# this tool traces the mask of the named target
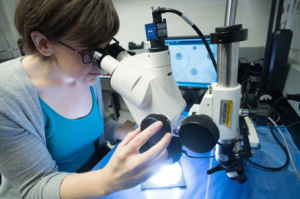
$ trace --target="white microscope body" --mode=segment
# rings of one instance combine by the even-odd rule
[[[110,56],[106,56],[102,61],[101,66],[104,70],[112,74],[111,83],[112,88],[122,96],[132,115],[137,124],[140,125],[143,119],[150,113],[162,114],[168,118],[171,124],[172,131],[178,128],[177,120],[186,106],[186,102],[183,98],[175,80],[172,74],[170,55],[169,50],[161,52],[153,53],[145,53],[133,56],[131,56],[124,51],[120,53],[116,60]]]
[[[241,86],[237,85],[236,87],[230,88],[225,88],[221,87],[216,83],[212,83],[203,98],[200,104],[194,104],[191,108],[189,112],[189,116],[196,111],[196,115],[204,114],[212,118],[212,119],[217,126],[220,132],[220,140],[231,140],[236,139],[239,133],[239,120],[240,100]]]

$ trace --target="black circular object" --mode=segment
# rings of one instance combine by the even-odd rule
[[[123,51],[127,52],[126,51],[126,50],[119,45],[118,43],[113,43],[115,44],[110,45],[108,49],[108,53],[114,58],[117,59],[117,56]]]
[[[238,30],[242,29],[242,24],[238,24],[236,25],[226,26],[220,27],[218,27],[214,30],[217,32],[225,32]]]
[[[167,146],[168,155],[166,164],[172,164],[176,162],[180,159],[182,155],[181,151],[182,145],[178,137],[172,137],[171,141],[168,147]],[[143,145],[142,145],[140,149],[139,148],[140,153],[143,153],[147,151],[156,144],[153,144],[148,141]]]
[[[237,30],[226,32],[221,32],[211,33],[210,36],[210,43],[213,44],[230,43],[238,42],[247,40],[248,34],[248,29],[240,29],[242,30]]]
[[[199,100],[195,102],[199,104],[200,104],[202,100],[208,89],[207,88],[205,89],[200,89],[197,93],[199,97]]]
[[[212,150],[215,146],[218,141],[220,136],[218,128],[211,118],[209,116],[205,115],[196,115],[194,114],[184,119],[179,130],[179,138],[182,144],[192,151],[199,153],[206,153]]]
[[[158,131],[150,138],[149,138],[148,142],[152,143],[150,144],[155,144],[161,140],[164,136],[165,134],[169,132],[171,133],[170,121],[169,120],[166,116],[159,114],[149,114],[141,123],[141,128],[142,132],[144,130],[149,126],[158,121],[161,121],[163,124],[162,128]]]
[[[179,133],[178,129],[174,129],[173,132],[173,134],[178,136],[179,134]]]
[[[191,107],[192,107],[195,102],[195,98],[194,95],[191,90],[190,90],[186,88],[181,88],[180,91],[184,100],[185,100],[187,105],[185,109],[185,111],[189,111]]]
[[[151,46],[152,47],[147,50],[150,52],[159,52],[168,50],[169,48],[170,47],[166,46],[164,40],[162,40],[158,39],[160,40],[151,40],[150,42]]]
[[[256,124],[259,125],[266,125],[268,121],[268,119],[270,112],[270,106],[266,103],[259,103],[258,107],[256,108],[249,108],[249,117],[256,120]]]

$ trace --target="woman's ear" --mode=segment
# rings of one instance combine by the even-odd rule
[[[32,41],[33,41],[37,49],[40,53],[41,54],[48,57],[52,55],[54,50],[53,47],[49,41],[46,36],[38,31],[32,31],[31,34]]]

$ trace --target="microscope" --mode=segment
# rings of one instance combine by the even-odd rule
[[[229,178],[239,183],[244,183],[247,179],[245,172],[243,160],[252,157],[251,150],[246,127],[242,121],[240,106],[241,96],[241,86],[237,82],[239,47],[239,42],[247,40],[248,29],[242,29],[242,25],[235,25],[235,19],[237,4],[237,0],[227,0],[225,20],[225,26],[216,28],[216,33],[210,34],[211,43],[218,44],[218,64],[217,66],[210,48],[203,35],[194,23],[179,11],[173,9],[163,8],[152,9],[153,23],[145,25],[147,39],[151,45],[148,53],[131,56],[117,43],[111,45],[108,51],[96,50],[91,53],[92,61],[99,67],[111,74],[111,87],[122,96],[134,119],[142,130],[157,121],[163,121],[163,127],[141,147],[140,152],[144,152],[154,145],[168,132],[172,132],[173,137],[167,150],[169,154],[167,160],[171,164],[178,161],[181,156],[181,149],[182,145],[197,153],[205,153],[215,149],[215,157],[219,164],[208,170],[207,175],[219,171],[224,170]],[[164,41],[167,37],[167,28],[166,19],[162,19],[163,13],[170,13],[177,14],[193,28],[204,42],[218,75],[218,81],[210,85],[201,103],[192,106],[187,117],[179,125],[177,120],[187,105],[172,75],[170,52]],[[243,140],[244,149],[240,146]]]

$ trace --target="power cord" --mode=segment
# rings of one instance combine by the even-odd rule
[[[286,160],[285,164],[281,166],[276,168],[277,167],[269,167],[263,166],[253,162],[249,159],[247,159],[245,160],[249,162],[249,163],[254,165],[260,168],[262,168],[268,170],[275,171],[279,171],[286,167],[289,163],[289,157],[288,153],[286,149],[276,136],[273,131],[272,127],[270,125],[270,129],[273,136],[277,142],[283,150],[286,156]]]
[[[276,123],[269,117],[268,119],[277,127],[279,132],[283,139],[286,145],[288,152],[293,168],[297,175],[300,180],[300,176],[294,163],[293,158],[290,151],[289,147],[285,138],[283,134],[279,128],[278,127]]]
[[[284,99],[288,99],[287,98],[286,96],[283,96],[279,98],[274,102],[271,112],[273,111],[273,120],[276,120],[276,106],[278,102]]]
[[[205,46],[212,61],[214,67],[217,72],[217,64],[214,57],[210,47],[203,34],[202,33],[194,23],[188,18],[179,11],[174,9],[168,8],[159,8],[159,12],[162,13],[171,13],[175,14],[179,16],[191,26],[196,32],[202,40]]]
[[[300,124],[300,121],[298,121],[289,125],[280,127],[272,125],[270,125],[268,126],[279,128],[288,128],[294,126],[298,124]]]
[[[179,151],[182,153],[186,156],[190,158],[197,158],[201,159],[204,158],[202,159],[209,158],[214,158],[215,156],[199,157],[196,157],[188,155],[186,151],[184,150]]]

